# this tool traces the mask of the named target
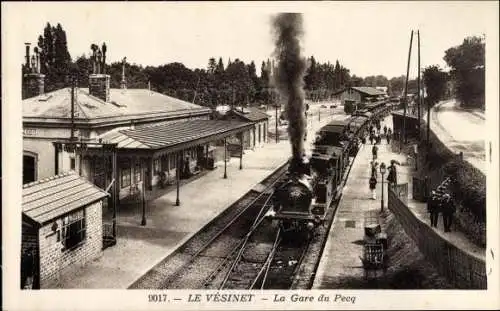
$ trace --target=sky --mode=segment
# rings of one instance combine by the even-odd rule
[[[90,44],[106,42],[108,49],[107,59],[111,62],[120,60],[126,56],[129,62],[144,65],[157,65],[180,61],[189,68],[206,68],[209,57],[221,57],[226,65],[228,59],[239,58],[247,63],[254,59],[260,75],[260,63],[271,56],[274,49],[270,21],[273,14],[284,11],[304,13],[304,35],[301,41],[304,56],[313,55],[318,61],[335,63],[337,59],[355,75],[364,76],[381,74],[390,77],[405,75],[411,30],[419,30],[421,37],[421,67],[436,64],[445,67],[443,56],[446,49],[461,44],[464,38],[471,35],[488,35],[498,24],[498,2],[367,2],[288,2],[271,3],[267,2],[171,3],[160,2],[140,3],[136,2],[118,3],[66,3],[58,2],[36,3],[2,3],[2,21],[6,15],[10,19],[5,32],[14,34],[9,42],[24,56],[24,42],[36,43],[46,23],[56,24],[60,22],[67,34],[69,52],[73,58],[90,52]],[[410,77],[417,75],[417,35],[413,40]]]

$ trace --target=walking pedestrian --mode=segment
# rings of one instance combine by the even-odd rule
[[[395,164],[399,163],[398,162],[394,160],[391,160],[391,164],[388,168],[388,175],[387,180],[389,183],[389,185],[397,185],[397,172]]]
[[[375,145],[373,145],[372,150],[372,155],[374,162],[377,159],[378,147]]]
[[[369,136],[370,144],[372,144],[373,146],[374,140],[374,136],[372,132],[371,131]]]
[[[438,220],[439,214],[439,199],[437,193],[433,190],[430,199],[428,203],[428,211],[430,214],[431,227],[437,227]]]
[[[446,193],[443,197],[442,210],[443,217],[444,231],[446,232],[450,232],[454,213],[455,213],[455,207],[451,199],[450,195]]]
[[[370,163],[370,175],[373,176],[377,177],[377,174],[378,162],[371,160]]]
[[[376,125],[377,131],[380,135],[381,128],[381,125],[379,120]]]
[[[388,129],[386,125],[384,125],[383,130],[384,131],[384,135],[387,135],[387,131]]]
[[[376,188],[377,180],[375,176],[376,175],[372,175],[369,180],[369,187],[371,191],[371,198],[374,200],[376,200]]]

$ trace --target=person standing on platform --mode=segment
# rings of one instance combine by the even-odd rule
[[[449,194],[444,194],[442,201],[442,210],[444,227],[444,231],[446,232],[450,232],[454,213],[455,213],[455,207],[453,203]]]
[[[428,211],[430,214],[431,227],[437,227],[438,220],[439,214],[439,203],[437,193],[433,190],[430,199],[428,203]]]
[[[391,160],[391,164],[388,168],[388,174],[387,181],[390,183],[388,184],[394,186],[397,185],[397,172],[395,164],[399,163],[398,162],[394,160]]]
[[[377,158],[378,148],[376,145],[373,145],[372,150],[372,154],[373,160],[374,162]]]
[[[376,188],[377,180],[375,176],[376,175],[372,175],[369,180],[369,187],[371,191],[371,198],[374,200],[376,200]]]
[[[377,174],[378,162],[371,160],[370,163],[370,175],[373,176],[377,177]]]

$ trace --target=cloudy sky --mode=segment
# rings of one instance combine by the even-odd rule
[[[158,65],[176,61],[184,63],[188,68],[205,67],[209,57],[223,57],[225,64],[228,58],[239,58],[247,62],[254,60],[259,68],[262,61],[272,55],[273,47],[270,19],[275,12],[287,11],[304,13],[304,28],[303,49],[306,56],[313,55],[321,62],[338,60],[358,76],[381,74],[391,77],[405,74],[407,57],[411,30],[421,30],[421,65],[439,64],[444,67],[443,55],[447,48],[460,44],[466,36],[486,34],[487,39],[498,23],[498,4],[494,2],[392,2],[267,3],[263,2],[217,3],[95,3],[2,3],[2,19],[10,17],[7,28],[1,27],[11,35],[7,44],[18,51],[21,58],[24,53],[24,42],[36,42],[46,23],[56,24],[61,23],[67,34],[69,50],[73,58],[89,52],[91,43],[107,43],[109,61],[116,61],[126,56],[129,61],[144,65]],[[416,37],[414,37],[411,76],[416,76]]]

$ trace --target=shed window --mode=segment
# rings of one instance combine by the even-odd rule
[[[86,235],[86,231],[85,212],[83,208],[62,218],[62,224],[61,233],[62,231],[61,241],[64,247],[64,250],[69,250],[81,244],[85,239]]]

